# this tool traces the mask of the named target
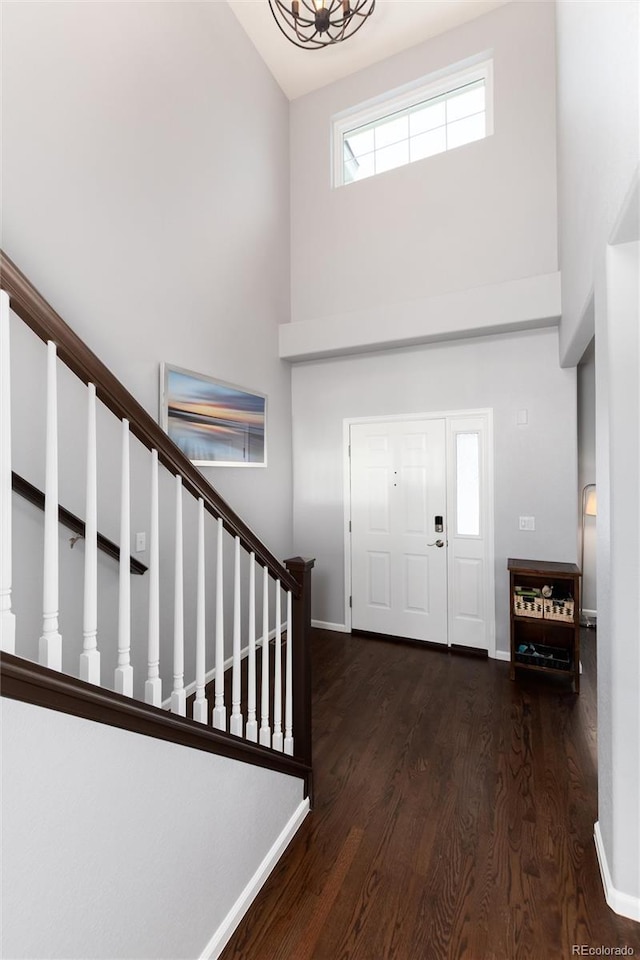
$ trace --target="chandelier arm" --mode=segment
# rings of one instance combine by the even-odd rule
[[[317,41],[316,38],[318,35],[318,31],[314,30],[313,34],[307,37],[299,33],[296,28],[296,35],[301,42],[305,49],[313,49],[315,44],[323,45],[321,41]]]
[[[284,18],[287,25],[295,34],[301,42],[297,43],[285,29],[273,10],[272,0],[269,1],[276,24],[286,39],[303,49],[315,49],[317,44],[318,47],[325,46],[322,42],[315,40],[319,32],[315,29],[315,23],[310,21],[303,21],[303,26],[307,26],[314,29],[313,33],[309,38],[299,31],[299,25],[294,18]],[[280,0],[273,0],[277,3],[281,6]],[[314,46],[309,45],[315,41]]]
[[[331,30],[327,31],[329,37],[332,43],[337,43],[344,39],[344,37],[346,26],[346,21],[343,21],[342,24],[335,24],[333,25],[337,32],[333,33],[332,34]]]
[[[350,18],[357,16],[362,19],[367,19],[373,12],[375,8],[375,0],[372,2],[369,10],[362,12],[363,8],[367,5],[368,0],[358,0],[354,8],[350,10]]]
[[[295,17],[291,11],[282,0],[269,0],[269,4],[274,18],[280,27],[280,25],[273,3],[277,4],[277,9],[285,21],[292,29],[296,29],[297,24],[301,22],[304,27],[315,27],[315,19],[308,19],[301,17]],[[301,1],[307,6],[305,0]]]
[[[357,22],[353,29],[349,31],[346,35],[345,39],[349,38],[355,34],[361,28],[368,18],[370,14],[358,14],[361,18],[359,22]]]
[[[316,9],[313,3],[309,0],[299,0],[300,5],[310,12],[312,18],[311,22],[315,25],[315,19]]]
[[[318,26],[318,10],[310,0],[297,0],[297,17],[283,0],[268,0],[272,14],[281,33],[292,43],[302,49],[319,49],[342,41],[354,35],[373,12],[376,0],[355,0],[355,7],[344,14],[343,0],[328,0],[328,4],[321,7],[324,12],[320,30]],[[313,19],[300,15],[300,7],[312,15]],[[337,11],[341,10],[342,16]]]

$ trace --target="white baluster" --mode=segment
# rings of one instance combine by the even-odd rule
[[[275,642],[274,701],[274,730],[272,740],[272,746],[274,750],[283,751],[282,714],[282,675],[281,652],[281,588],[280,581],[276,580],[276,629]]]
[[[96,436],[96,392],[95,385],[90,383],[88,387],[86,492],[84,589],[83,638],[83,651],[80,656],[80,679],[100,685],[100,654],[97,647],[97,459]]]
[[[128,696],[133,696],[133,671],[130,660],[131,625],[130,552],[130,484],[129,453],[129,421],[123,418],[122,425],[121,499],[119,566],[119,608],[118,631],[118,664],[115,670],[115,691]]]
[[[236,537],[233,572],[233,669],[231,683],[231,719],[228,731],[237,737],[241,737],[243,725],[241,706],[241,697],[242,663],[240,657],[240,629],[241,625],[240,598],[240,537]]]
[[[226,710],[224,702],[224,630],[223,607],[223,537],[224,533],[223,522],[219,517],[218,522],[216,583],[216,619],[215,642],[215,704],[213,714],[213,726],[218,729],[226,730]]]
[[[39,660],[41,664],[56,670],[62,670],[62,639],[58,629],[58,606],[59,602],[58,577],[58,467],[56,345],[50,340],[47,346],[47,396],[46,427],[45,479],[44,544],[43,617],[43,631],[39,643]]]
[[[173,671],[173,689],[171,694],[170,707],[171,712],[186,717],[186,692],[184,686],[184,616],[183,551],[182,496],[182,478],[177,474],[176,479],[175,547],[174,612],[174,648]]]
[[[293,731],[292,727],[293,709],[293,691],[292,686],[293,682],[292,669],[293,641],[292,596],[290,590],[287,594],[287,629],[286,652],[285,679],[285,723],[284,754],[293,755],[294,749]]]
[[[267,566],[263,570],[263,606],[262,629],[262,671],[261,694],[261,725],[259,735],[259,741],[261,745],[271,747],[271,732],[269,724],[269,605],[268,591],[269,585]]]
[[[201,497],[198,502],[198,535],[197,558],[196,632],[196,694],[193,709],[193,719],[204,724],[208,724],[208,702],[205,696],[206,670],[205,617],[205,545],[204,541],[205,525],[204,502]]]
[[[162,683],[159,673],[159,506],[158,483],[158,450],[152,450],[151,472],[149,561],[148,577],[149,581],[148,644],[148,678],[145,683],[145,703],[159,707],[162,703]]]
[[[249,562],[249,635],[248,668],[247,712],[246,739],[256,743],[258,739],[258,727],[256,717],[256,630],[255,607],[255,555],[252,551]]]
[[[230,733],[242,738],[243,732],[243,719],[241,711],[241,608],[240,585],[240,538],[236,535],[235,542],[234,571],[234,608],[233,641],[232,690],[232,711],[230,721]]]
[[[0,649],[11,654],[15,653],[15,615],[12,611],[11,601],[12,585],[12,477],[11,454],[11,401],[10,378],[10,303],[8,294],[4,291],[0,291],[0,518],[2,529],[0,552]]]

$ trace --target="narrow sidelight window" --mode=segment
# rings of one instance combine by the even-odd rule
[[[456,433],[456,535],[476,537],[480,535],[480,450],[478,433]]]

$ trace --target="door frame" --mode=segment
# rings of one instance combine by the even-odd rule
[[[352,595],[351,552],[351,480],[350,431],[352,425],[367,423],[408,422],[435,419],[444,419],[446,424],[447,524],[448,529],[453,500],[452,494],[454,482],[449,439],[451,421],[467,418],[482,418],[486,419],[485,452],[482,462],[484,495],[481,514],[486,518],[487,534],[486,540],[488,548],[485,584],[485,608],[487,612],[488,654],[490,658],[496,659],[495,575],[494,492],[494,463],[493,408],[474,408],[456,410],[434,411],[423,413],[399,414],[343,418],[343,482],[344,592],[345,632],[352,633],[352,612],[350,601]],[[447,603],[450,609],[450,596],[448,590]]]

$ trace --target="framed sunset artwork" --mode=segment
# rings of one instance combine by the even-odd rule
[[[164,363],[160,367],[160,403],[161,425],[173,441],[196,466],[265,467],[267,463],[266,452],[266,396],[198,373]]]

